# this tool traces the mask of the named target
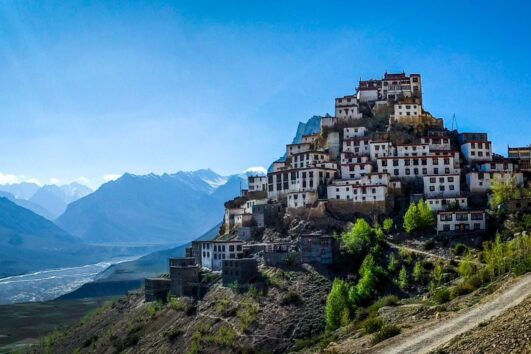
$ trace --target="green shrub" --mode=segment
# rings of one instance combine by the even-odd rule
[[[242,305],[236,314],[240,328],[244,332],[248,331],[249,327],[256,322],[256,317],[258,310],[258,306],[254,304],[248,300],[243,300]]]
[[[407,270],[405,266],[402,266],[401,270],[400,271],[398,281],[399,287],[403,290],[405,290],[409,285],[409,276]]]
[[[164,334],[167,339],[172,342],[174,341],[183,334],[184,334],[184,331],[180,328],[176,326],[175,326],[171,328]]]
[[[371,342],[373,345],[378,343],[384,340],[395,336],[399,334],[400,334],[400,328],[395,325],[385,325],[375,334]]]
[[[233,316],[236,312],[236,308],[232,306],[231,307],[231,302],[227,299],[221,299],[216,303],[215,307],[215,311],[217,315],[224,317],[228,317]]]
[[[187,305],[185,301],[183,299],[174,297],[173,296],[169,296],[168,299],[168,304],[171,309],[175,311],[183,311],[185,310]]]
[[[388,267],[389,272],[394,273],[399,269],[400,263],[393,253],[390,256]]]
[[[152,302],[148,303],[146,307],[146,311],[149,317],[153,318],[163,307],[163,306],[162,302],[158,301],[156,302]]]
[[[382,328],[384,324],[383,320],[377,317],[371,317],[369,318],[363,322],[362,326],[364,334],[370,334],[374,333],[378,331]]]
[[[395,295],[387,295],[380,298],[368,308],[369,313],[371,314],[375,314],[381,308],[387,306],[395,306],[399,303],[400,299]]]
[[[228,325],[224,325],[219,327],[215,334],[209,336],[205,336],[204,340],[207,342],[214,343],[222,347],[226,347],[233,348],[237,347],[236,337],[237,338],[236,333],[232,327]]]
[[[325,310],[326,314],[326,329],[330,331],[330,330],[334,330],[340,327],[342,321],[342,317],[345,316],[346,311],[349,311],[349,285],[344,281],[340,279],[336,278],[332,284],[332,288],[330,292],[327,297]]]
[[[247,294],[253,298],[257,298],[261,295],[259,290],[253,285],[250,285],[248,289],[248,290]]]
[[[383,222],[383,228],[386,233],[389,233],[391,231],[394,224],[393,219],[389,218],[386,218]]]
[[[448,302],[450,299],[450,292],[448,288],[443,286],[435,289],[432,294],[433,299],[436,303],[441,304]]]
[[[457,243],[453,248],[452,250],[454,254],[454,255],[459,256],[465,255],[468,251],[469,250],[467,246],[461,243]]]

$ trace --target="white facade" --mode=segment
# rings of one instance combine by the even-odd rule
[[[430,151],[436,150],[440,150],[447,151],[451,150],[451,142],[449,137],[447,136],[440,137],[438,136],[431,136],[429,137],[422,137],[421,139],[421,143],[424,144],[428,144],[429,146]]]
[[[479,171],[482,172],[513,172],[514,170],[514,165],[512,162],[508,161],[494,161],[492,162],[485,162],[480,164],[479,167]]]
[[[349,200],[355,203],[372,202],[380,202],[386,200],[388,189],[386,185],[371,185],[363,186],[351,184],[337,183],[334,182],[327,187],[328,200]]]
[[[453,158],[450,154],[443,155],[420,157],[395,157],[381,158],[377,159],[378,172],[384,173],[388,173],[392,176],[399,178],[409,178],[420,177],[428,175],[440,175],[457,173],[458,169],[455,168]]]
[[[348,152],[352,153],[357,156],[369,156],[369,148],[370,138],[359,138],[343,139],[343,152]]]
[[[396,120],[400,120],[400,118],[407,117],[417,117],[421,115],[422,113],[422,107],[420,104],[414,103],[399,103],[394,105],[394,117]]]
[[[349,179],[360,178],[361,176],[372,172],[372,164],[368,163],[351,163],[347,164],[341,164],[341,178],[345,179]]]
[[[321,135],[319,134],[321,133],[315,133],[317,134],[304,135],[303,134],[301,143],[308,143],[313,144],[318,141]]]
[[[469,188],[470,192],[477,193],[484,193],[491,189],[493,179],[495,180],[507,182],[514,177],[516,181],[517,186],[522,187],[524,183],[523,174],[520,172],[513,173],[509,172],[469,172],[466,176],[466,182]]]
[[[428,156],[430,153],[429,145],[427,144],[408,144],[404,145],[397,145],[396,150],[396,155],[400,157],[417,156]]]
[[[266,191],[267,187],[267,176],[248,176],[248,191],[251,192],[257,192]]]
[[[348,128],[344,128],[343,137],[344,139],[348,139],[356,137],[362,137],[366,135],[368,131],[366,127],[346,127]]]
[[[317,201],[318,197],[316,192],[307,191],[305,192],[294,192],[288,193],[287,200],[287,208],[296,208],[308,206],[312,204]]]
[[[245,202],[244,207],[244,213],[248,214],[252,214],[253,206],[267,204],[267,199],[253,199]]]
[[[393,146],[391,142],[383,141],[371,141],[369,144],[369,155],[371,160],[374,161],[378,158],[383,157],[395,156],[395,147]]]
[[[367,156],[359,156],[353,153],[347,152],[342,152],[340,156],[340,160],[341,164],[356,163],[365,163],[369,161],[369,157]]]
[[[453,174],[449,175],[425,176],[423,177],[424,189],[424,195],[428,197],[456,197],[460,195],[460,174]]]
[[[286,163],[283,161],[274,161],[271,168],[272,172],[276,172],[281,171],[286,169]]]
[[[317,191],[319,185],[325,186],[334,179],[337,171],[337,165],[334,163],[327,163],[320,167],[313,167],[301,169],[290,169],[290,170],[268,173],[268,198],[278,199],[287,196],[288,193],[292,192],[313,191]]]
[[[240,241],[214,241],[211,243],[212,253],[211,265],[210,269],[215,270],[222,270],[222,261],[225,259],[234,259],[243,258],[243,243]],[[205,263],[202,264],[205,266]]]
[[[362,114],[358,110],[358,104],[357,97],[354,95],[350,96],[346,96],[342,98],[336,98],[335,105],[335,114],[336,118],[343,119],[357,119],[362,118]]]
[[[293,154],[291,158],[291,168],[303,168],[311,166],[320,163],[329,162],[330,159],[328,154],[322,151],[315,151],[311,150],[306,152]]]
[[[492,161],[492,145],[490,141],[470,141],[461,145],[461,151],[465,158],[469,163],[481,161]]]
[[[457,232],[478,231],[486,229],[486,217],[485,212],[481,211],[441,211],[437,213],[437,232]]]
[[[294,154],[305,152],[312,150],[313,144],[309,143],[299,143],[297,144],[287,144],[286,147],[286,153],[287,157],[291,156]]]
[[[429,198],[425,200],[426,204],[434,211],[443,211],[455,206],[456,208],[461,210],[468,209],[468,201],[466,197],[450,197],[446,198]]]
[[[414,96],[422,99],[422,92],[421,79],[420,75],[416,74],[411,74],[410,76],[406,76],[404,73],[400,74],[387,74],[387,72],[382,80],[382,90],[381,90],[383,98],[387,100],[392,101],[402,98],[410,97]]]
[[[212,269],[212,263],[213,253],[212,242],[201,242],[201,264],[202,266],[207,268]]]

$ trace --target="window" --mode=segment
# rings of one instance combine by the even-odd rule
[[[446,224],[444,225],[443,226],[443,231],[450,231],[450,225]]]
[[[393,166],[399,166],[399,161],[397,160],[393,160]]]
[[[449,190],[454,190],[454,185],[450,185],[449,188]]]
[[[435,191],[435,186],[430,186],[429,189],[432,193],[433,192]]]
[[[449,178],[448,176],[448,182],[454,182],[454,177],[450,176]]]

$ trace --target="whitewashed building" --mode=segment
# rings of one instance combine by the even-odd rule
[[[266,191],[267,189],[267,176],[248,176],[248,191],[251,192],[259,192]]]
[[[456,197],[460,195],[460,174],[452,174],[450,175],[429,175],[423,177],[424,191],[424,195],[428,197]]]
[[[366,163],[370,160],[368,156],[359,156],[353,153],[347,152],[342,152],[340,156],[340,163],[342,164],[355,163]]]
[[[319,140],[321,136],[320,133],[314,133],[316,134],[303,135],[302,138],[301,143],[307,143],[314,144]]]
[[[349,96],[345,96],[341,98],[336,98],[335,103],[335,114],[336,118],[343,119],[357,119],[362,118],[363,115],[359,111],[358,103],[356,95]]]
[[[497,181],[507,182],[513,178],[516,180],[517,186],[522,187],[524,183],[523,173],[519,172],[470,172],[466,174],[466,182],[469,188],[470,192],[475,193],[484,193],[491,189],[492,184],[493,180],[499,180]]]
[[[443,155],[420,157],[385,157],[377,159],[378,172],[388,173],[392,176],[399,178],[412,178],[430,175],[441,175],[457,173],[459,171],[455,167],[452,154],[447,154]]]
[[[446,198],[427,198],[425,201],[428,206],[434,211],[442,211],[450,209],[463,210],[468,209],[468,202],[467,197],[448,197]]]
[[[222,261],[225,259],[236,259],[243,258],[244,255],[243,250],[243,241],[212,241],[210,245],[212,252],[211,251],[210,267],[208,267],[208,261],[206,264],[207,259],[203,260],[202,258],[202,265],[213,270],[217,271],[222,269]]]
[[[399,121],[401,117],[417,117],[421,115],[422,115],[422,108],[421,104],[415,103],[399,103],[394,105],[394,118]]]
[[[366,135],[367,135],[367,131],[368,131],[366,127],[345,127],[343,133],[343,139],[348,139],[356,137],[362,137]]]
[[[328,200],[349,200],[355,203],[372,202],[385,202],[388,191],[388,187],[385,185],[359,185],[343,180],[336,180],[327,187]]]
[[[294,154],[305,152],[309,151],[313,149],[313,144],[311,143],[297,143],[293,144],[287,144],[286,147],[286,153],[287,157],[291,156]]]
[[[373,167],[371,163],[349,163],[347,164],[343,164],[340,166],[341,174],[341,179],[352,179],[359,178],[364,175],[372,172]]]
[[[286,197],[288,193],[292,192],[313,191],[317,191],[321,184],[326,189],[326,185],[335,178],[337,171],[337,165],[334,163],[326,163],[318,166],[299,169],[292,169],[281,171],[268,173],[268,198],[277,199]]]
[[[424,144],[428,144],[430,151],[438,150],[443,151],[447,151],[451,150],[451,141],[449,136],[429,136],[427,137],[422,137],[421,139],[421,143]]]
[[[291,168],[303,168],[315,165],[315,164],[329,162],[330,159],[328,154],[324,151],[310,150],[305,152],[297,153],[292,154],[291,159]]]
[[[422,89],[421,76],[418,74],[412,74],[408,76],[404,73],[391,74],[385,73],[382,82],[382,97],[389,101],[395,101],[404,98],[415,97],[421,99],[422,97]]]
[[[484,211],[439,211],[437,214],[437,233],[446,232],[458,232],[460,233],[470,231],[481,231],[486,229],[486,215]]]
[[[318,196],[317,192],[309,191],[305,191],[301,192],[292,192],[288,193],[287,198],[287,208],[297,208],[309,206],[313,204],[318,200]]]
[[[381,80],[360,80],[357,90],[357,97],[360,102],[372,102],[377,101],[381,99]]]
[[[504,160],[502,161],[495,161],[480,163],[478,167],[480,172],[511,172],[515,171],[513,162],[508,161]]]
[[[369,148],[371,139],[366,137],[358,137],[360,138],[343,139],[343,146],[342,152],[349,152],[354,154],[357,156],[369,156]]]
[[[428,144],[404,144],[402,145],[397,145],[396,150],[396,156],[402,157],[417,156],[426,156],[430,155],[430,151],[429,146]]]
[[[387,141],[371,141],[369,144],[369,156],[372,161],[374,161],[378,158],[383,157],[395,156],[395,149],[392,143]]]
[[[483,161],[492,161],[492,145],[490,141],[469,141],[461,145],[461,151],[468,163]]]

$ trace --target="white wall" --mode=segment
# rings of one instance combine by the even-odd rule
[[[426,176],[423,177],[424,191],[424,195],[428,197],[455,197],[460,195],[460,175],[457,174],[453,175],[448,175]]]

